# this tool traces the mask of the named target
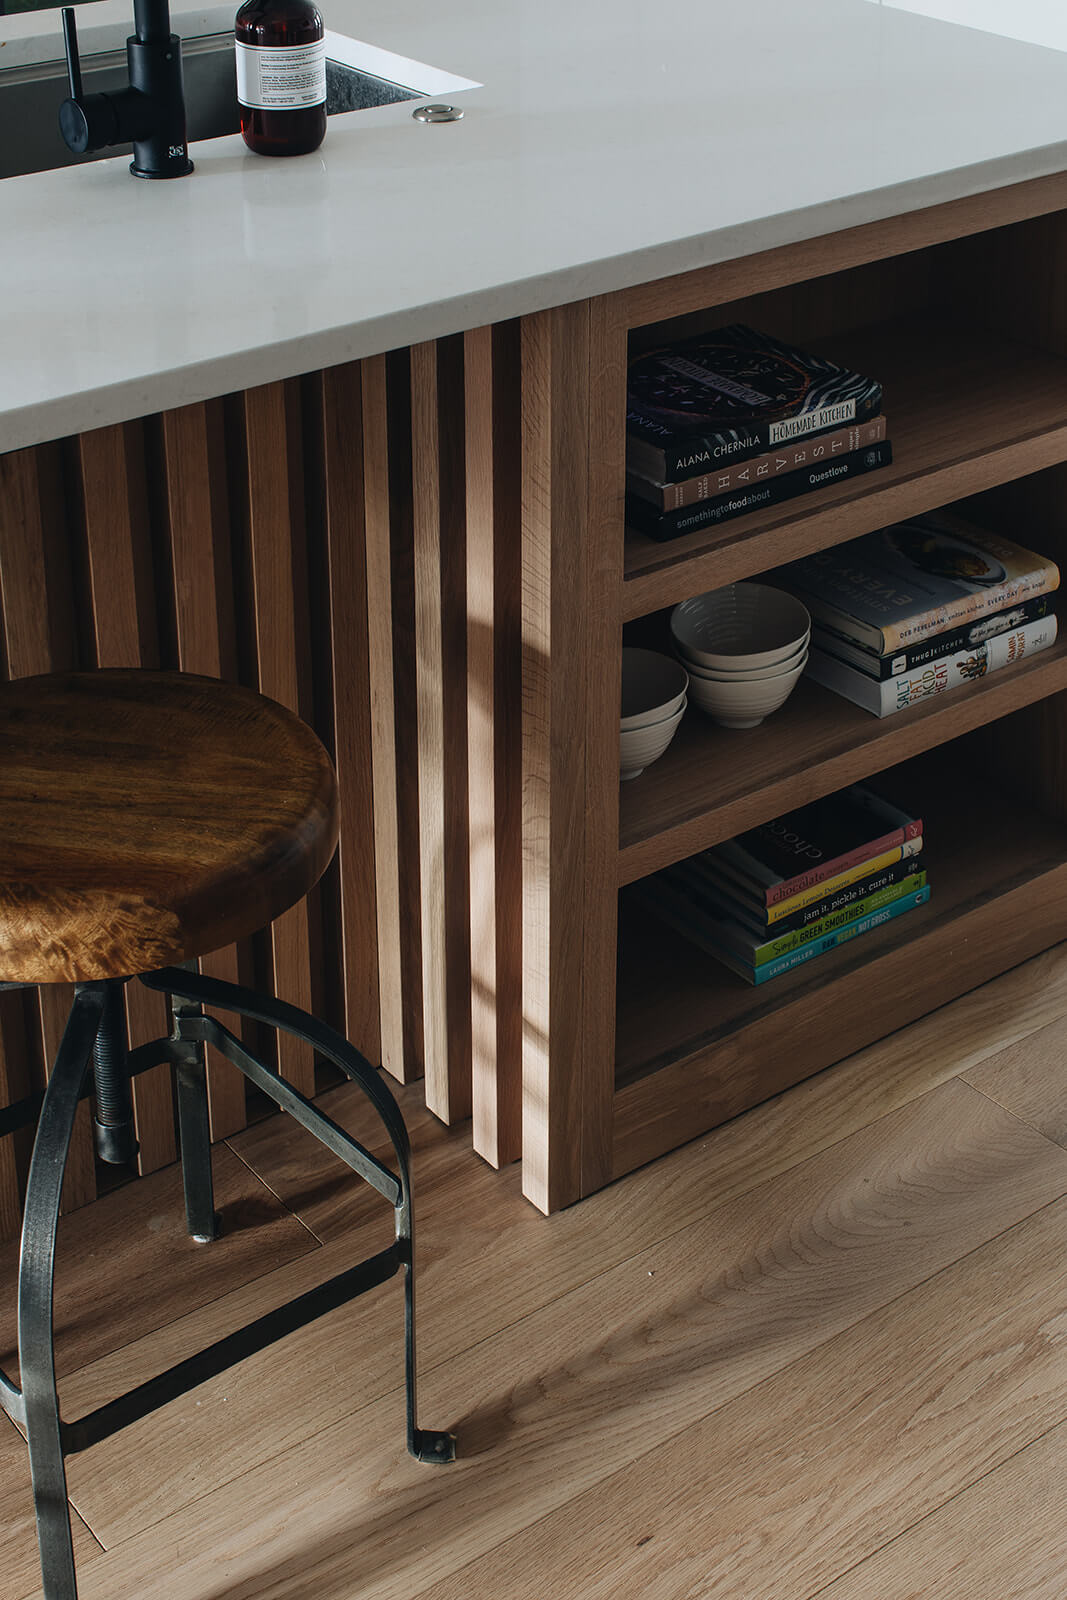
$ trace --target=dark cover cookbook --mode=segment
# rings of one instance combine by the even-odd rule
[[[734,324],[690,339],[658,347],[633,358],[628,369],[627,458],[632,469],[665,484],[804,436],[864,421],[880,413],[882,390],[879,382],[766,335],[743,324]]]
[[[881,853],[922,837],[922,820],[913,818],[863,783],[822,798],[711,848],[706,854],[710,862],[719,863],[748,882],[765,905],[771,906]]]

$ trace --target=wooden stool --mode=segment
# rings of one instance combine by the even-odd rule
[[[333,856],[337,834],[335,781],[331,763],[315,735],[292,714],[249,690],[175,672],[103,671],[17,680],[0,688],[0,988],[72,981],[76,995],[46,1092],[0,1115],[0,1133],[38,1119],[26,1193],[19,1275],[18,1325],[20,1388],[0,1372],[0,1403],[27,1436],[46,1600],[77,1600],[64,1460],[362,1292],[404,1270],[408,1450],[420,1460],[442,1462],[455,1457],[452,1436],[420,1430],[416,1424],[412,1219],[407,1135],[398,1107],[371,1064],[334,1031],[292,1005],[196,974],[194,959],[259,930],[309,891]],[[175,1068],[187,1227],[205,1243],[216,1236],[205,1079],[205,1045],[209,1043],[395,1207],[395,1244],[73,1423],[60,1419],[53,1353],[53,1266],[63,1176],[77,1109],[94,1066],[98,1152],[105,1161],[126,1162],[135,1152],[129,1077],[166,1061]],[[395,1173],[345,1133],[202,1008],[206,1004],[293,1034],[339,1067],[370,1099],[393,1143]],[[128,1050],[121,987],[132,978],[170,995],[171,1036]]]

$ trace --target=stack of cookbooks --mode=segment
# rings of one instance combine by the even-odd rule
[[[1055,643],[1058,624],[1049,599],[1059,583],[1059,569],[1050,559],[942,511],[883,529],[794,562],[772,574],[769,581],[799,596],[813,617],[807,675],[881,718],[1016,662]]]
[[[923,858],[923,822],[889,802],[867,785],[856,785],[776,819],[647,878],[634,887],[632,899],[749,982],[759,985],[926,903],[930,895]]]
[[[776,340],[745,325],[738,324],[646,352],[632,359],[628,373],[627,418],[627,523],[658,541],[670,539],[878,468],[892,461],[879,382]]]

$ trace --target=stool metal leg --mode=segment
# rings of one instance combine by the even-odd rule
[[[261,995],[231,984],[173,968],[139,976],[142,984],[180,998],[198,1003],[175,1018],[182,1040],[207,1040],[298,1122],[388,1198],[395,1209],[396,1259],[403,1267],[405,1282],[405,1342],[408,1451],[419,1460],[432,1463],[450,1463],[455,1457],[455,1439],[448,1433],[418,1427],[416,1403],[414,1260],[413,1226],[409,1164],[410,1147],[406,1127],[395,1099],[365,1057],[338,1033],[311,1015],[276,998]],[[213,1017],[197,1014],[204,1003],[294,1034],[340,1068],[369,1098],[390,1137],[398,1170],[393,1173],[322,1113],[273,1068],[262,1062]]]
[[[20,1373],[45,1600],[76,1600],[77,1594],[53,1348],[53,1291],[55,1244],[64,1172],[79,1101],[105,1008],[105,984],[79,985],[44,1099],[27,1182],[19,1273],[18,1334]]]
[[[174,1051],[181,1160],[188,1233],[198,1242],[209,1243],[218,1237],[221,1222],[215,1209],[206,1074],[206,1047],[201,1041],[182,1039],[183,1024],[190,1018],[203,1016],[200,1003],[172,995],[170,999],[175,1042],[181,1040],[180,1047]],[[190,965],[189,971],[195,975],[196,968]]]

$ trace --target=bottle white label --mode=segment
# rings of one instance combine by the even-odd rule
[[[304,45],[288,47],[254,46],[235,40],[236,57],[237,99],[243,107],[260,110],[299,109],[322,104],[326,98],[326,43],[325,39]]]

